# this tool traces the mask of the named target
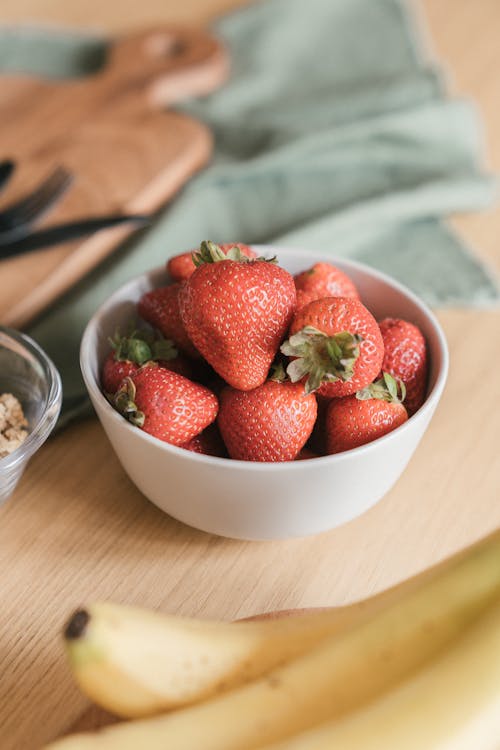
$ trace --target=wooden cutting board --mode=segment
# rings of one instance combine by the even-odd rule
[[[50,81],[19,75],[0,76],[0,132],[1,158],[14,158],[18,164],[12,183],[2,192],[0,208],[33,188],[58,164],[73,172],[74,182],[60,203],[39,226],[43,227],[74,219],[120,212],[151,213],[162,207],[211,156],[212,140],[209,130],[199,122],[183,114],[169,111],[164,108],[185,98],[208,93],[224,81],[228,68],[227,55],[219,42],[203,30],[162,27],[112,41],[106,64],[97,74],[81,79]],[[134,230],[130,227],[116,227],[98,232],[86,239],[0,261],[0,322],[18,328],[25,325],[120,245]]]

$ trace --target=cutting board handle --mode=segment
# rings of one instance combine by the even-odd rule
[[[160,26],[130,36],[116,39],[110,49],[108,61],[99,75],[100,85],[111,92],[121,92],[137,107],[144,109],[144,97],[150,107],[159,108],[188,97],[204,95],[215,89],[226,76],[228,69],[228,57],[221,43],[203,29],[190,29],[167,26]]]
[[[222,83],[228,70],[228,57],[222,44],[202,29],[186,29],[159,25],[154,29],[109,41],[107,60],[97,73],[80,78],[52,79],[16,76],[0,77],[0,140],[4,153],[16,159],[22,167],[16,173],[14,188],[20,195],[53,166],[61,163],[76,176],[73,188],[50,216],[49,223],[56,223],[90,215],[122,212],[155,213],[184,185],[189,177],[208,162],[212,151],[212,137],[207,127],[185,114],[169,112],[168,105],[189,97],[206,94]],[[99,232],[80,242],[40,251],[35,260],[28,256],[2,261],[1,275],[9,292],[0,294],[0,317],[15,327],[22,327],[117,248],[133,231],[132,226],[119,226]]]

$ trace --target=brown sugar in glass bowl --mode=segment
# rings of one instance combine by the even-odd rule
[[[0,326],[0,431],[2,435],[0,439],[0,505],[11,495],[30,458],[46,440],[55,425],[60,409],[62,398],[61,380],[58,371],[42,349],[28,336],[12,329]],[[5,451],[5,443],[11,443],[12,450]],[[16,401],[20,403],[23,412],[19,412]]]

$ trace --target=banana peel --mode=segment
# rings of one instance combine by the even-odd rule
[[[229,623],[174,617],[125,606],[102,602],[75,613],[66,627],[65,644],[73,674],[82,691],[97,704],[120,717],[135,718],[156,714],[205,699],[212,695],[224,692],[257,678],[279,665],[305,652],[323,639],[351,625],[360,614],[357,608],[332,609],[282,620]]]
[[[340,721],[326,724],[277,744],[267,745],[258,750],[332,750],[338,748],[344,750],[482,750],[498,750],[500,746],[500,606],[496,605],[492,611],[488,611],[429,666],[363,709],[352,713]]]
[[[500,603],[500,532],[428,573],[399,586],[380,599],[372,612],[367,605],[359,621],[324,638],[304,653],[267,672],[261,677],[190,707],[162,716],[117,725],[93,734],[75,735],[47,746],[52,750],[133,750],[142,746],[150,750],[163,750],[167,747],[183,750],[253,750],[281,742],[327,722],[341,723],[348,716],[395,690],[425,670],[436,660],[436,670],[443,654],[469,632],[491,608]]]

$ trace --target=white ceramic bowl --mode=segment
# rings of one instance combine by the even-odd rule
[[[421,409],[404,424],[389,434],[364,446],[343,453],[314,459],[283,463],[253,463],[200,455],[162,442],[130,424],[111,407],[100,391],[99,375],[103,361],[109,349],[108,338],[118,326],[123,330],[136,313],[135,305],[144,292],[168,282],[165,269],[158,269],[134,279],[113,294],[88,323],[81,343],[81,369],[92,403],[123,468],[142,493],[165,512],[191,526],[219,535],[250,540],[263,540],[306,536],[334,528],[360,515],[380,500],[394,484],[405,468],[427,427],[443,391],[448,369],[447,345],[442,329],[431,311],[410,291],[381,273],[360,264],[337,259],[314,252],[263,246],[259,251],[266,256],[276,254],[281,265],[294,274],[319,261],[331,261],[348,274],[357,286],[363,301],[377,318],[399,317],[412,321],[420,327],[428,342],[431,366],[427,399]]]

